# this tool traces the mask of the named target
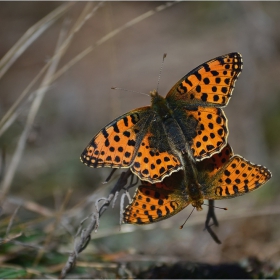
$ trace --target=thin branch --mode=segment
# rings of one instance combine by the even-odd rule
[[[120,201],[120,226],[123,220],[124,205],[124,201],[127,196],[129,202],[130,204],[132,200],[128,191],[126,190],[122,195]]]
[[[1,237],[0,239],[0,245],[2,245],[8,243],[21,236],[22,236],[22,232],[19,233],[11,237],[2,239]]]
[[[15,210],[9,222],[8,226],[6,230],[6,236],[5,234],[6,238],[8,236],[13,223],[15,218],[17,214],[19,209],[21,206],[19,205]]]
[[[97,229],[101,215],[105,212],[117,193],[124,188],[128,181],[128,178],[133,175],[129,168],[126,172],[122,172],[119,178],[114,187],[107,198],[100,198],[96,201],[95,206],[95,211],[90,216],[91,219],[86,229],[82,229],[82,225],[89,217],[88,217],[82,221],[77,233],[76,238],[74,242],[74,249],[70,254],[66,263],[60,274],[60,279],[65,279],[66,275],[74,266],[76,262],[78,255],[86,248],[88,244],[91,239],[91,235],[92,231]],[[80,238],[77,236],[80,235]]]

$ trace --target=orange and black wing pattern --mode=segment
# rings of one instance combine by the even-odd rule
[[[196,163],[196,166],[198,174],[198,178],[199,182],[202,182],[206,180],[205,178],[210,181],[214,179],[215,174],[227,164],[233,156],[233,151],[230,145],[228,143],[222,150],[221,152],[215,154],[211,157],[204,160]]]
[[[152,118],[150,107],[148,106],[134,110],[121,116],[110,123],[99,132],[90,142],[81,155],[80,159],[85,165],[96,168],[101,167],[128,167],[132,165],[135,156],[142,139],[147,131],[148,125]]]
[[[267,182],[272,176],[270,171],[266,167],[259,165],[254,164],[246,160],[242,156],[236,155],[231,157],[229,161],[213,176],[209,177],[209,181],[204,185],[203,192],[206,199],[220,199],[231,198],[242,195],[257,189]]]
[[[186,75],[174,85],[165,98],[173,104],[173,100],[177,100],[188,105],[188,107],[207,106],[223,107],[226,106],[231,96],[236,81],[242,70],[242,66],[243,64],[241,54],[235,52],[217,57],[206,62],[197,67]]]
[[[151,183],[160,182],[166,177],[172,173],[177,171],[184,168],[183,167],[178,157],[169,149],[161,149],[160,140],[158,140],[156,144],[151,146],[151,139],[154,135],[149,131],[144,137],[140,144],[133,164],[131,167],[131,171],[143,180],[147,181]],[[161,141],[169,143],[163,132],[161,136]],[[157,125],[160,126],[160,124]]]
[[[183,168],[177,153],[170,148],[167,136],[164,132],[162,124],[158,121],[153,121],[154,114],[149,107],[145,107],[134,110],[118,118],[109,124],[104,128],[95,136],[84,150],[81,156],[81,161],[88,166],[97,168],[102,167],[123,168],[130,167],[132,172],[137,175],[140,179],[153,183],[160,182],[172,173]]]
[[[125,209],[123,215],[123,222],[131,224],[147,224],[157,222],[161,220],[166,219],[174,215],[179,212],[186,207],[189,203],[187,194],[183,192],[184,185],[183,183],[184,175],[184,171],[179,171],[166,178],[160,183],[153,184],[146,182],[142,182],[142,185],[139,186],[136,191],[132,201]]]
[[[228,133],[227,120],[222,109],[213,107],[203,107],[199,106],[197,109],[192,111],[186,110],[182,113],[186,115],[186,121],[182,122],[180,118],[178,118],[180,126],[186,131],[187,140],[196,161],[200,161],[203,159],[208,158],[212,155],[220,151],[226,145],[227,141]],[[193,133],[189,137],[189,127],[194,127]]]
[[[200,65],[185,76],[177,83],[173,87],[166,96],[166,100],[173,111],[174,117],[178,122],[187,139],[189,145],[197,162],[210,157],[216,153],[220,152],[227,142],[228,132],[226,116],[220,107],[226,106],[231,96],[236,81],[242,69],[242,58],[240,54],[236,52],[214,58]]]

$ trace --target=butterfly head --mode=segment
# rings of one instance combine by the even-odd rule
[[[198,212],[202,210],[201,204],[202,206],[204,202],[203,195],[201,189],[201,185],[196,182],[194,183],[189,183],[188,188],[189,197],[191,201],[192,206],[196,208]]]
[[[198,210],[196,211],[201,211],[202,210],[202,206],[200,205],[203,205],[204,201],[203,199],[198,199],[200,200],[195,200],[191,202],[192,206]]]
[[[157,91],[158,90],[154,90],[150,92],[151,99],[151,103],[153,110],[157,112],[159,114],[157,115],[163,116],[169,113],[169,109],[167,105],[166,99],[160,95],[159,94]]]
[[[150,95],[152,99],[158,97],[159,95],[157,91],[158,90],[152,90],[151,92],[150,90]]]

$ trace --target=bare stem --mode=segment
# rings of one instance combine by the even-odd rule
[[[90,217],[91,219],[87,227],[84,229],[79,228],[78,230],[76,239],[75,239],[73,251],[71,252],[65,265],[60,274],[60,279],[65,279],[66,275],[74,266],[76,262],[78,255],[86,248],[88,244],[91,239],[91,234],[93,230],[97,230],[99,223],[100,218],[104,212],[105,212],[117,193],[124,188],[128,181],[128,178],[133,175],[129,168],[126,172],[122,172],[119,178],[114,187],[107,198],[100,198],[96,200],[95,206],[95,210]],[[88,219],[88,217],[81,222],[81,225]],[[80,237],[77,236],[80,235]]]

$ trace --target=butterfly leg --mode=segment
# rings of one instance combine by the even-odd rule
[[[117,169],[115,168],[113,169],[112,170],[109,175],[103,183],[103,184],[108,183]]]
[[[205,228],[211,236],[216,243],[221,244],[221,242],[217,236],[211,228],[212,225],[214,225],[218,227],[219,225],[218,221],[215,214],[214,207],[214,200],[209,200],[209,206],[206,218],[205,224]],[[213,223],[214,224],[210,225],[210,222],[212,218]]]

